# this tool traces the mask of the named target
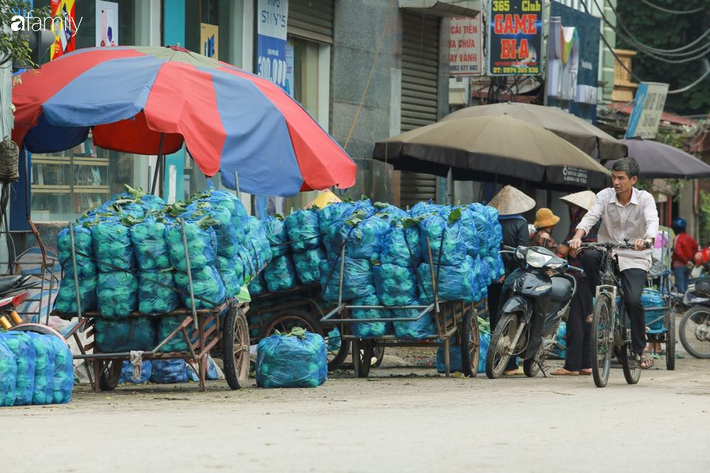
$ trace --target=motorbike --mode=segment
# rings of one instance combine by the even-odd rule
[[[31,275],[8,275],[4,276],[0,276],[0,328],[7,330],[14,326],[24,322],[15,309],[23,302],[25,301],[28,295],[28,290],[37,287],[38,284]]]
[[[688,291],[685,293],[683,303],[690,308],[684,315],[679,324],[679,336],[681,343],[686,351],[694,357],[702,359],[710,359],[710,276],[689,282]]]
[[[567,317],[572,299],[576,291],[576,280],[567,271],[583,271],[568,264],[566,260],[558,256],[547,248],[534,246],[528,247],[520,246],[516,248],[506,247],[500,252],[513,253],[515,260],[522,265],[507,277],[502,290],[500,314],[496,328],[492,336],[486,360],[486,375],[493,380],[501,376],[511,357],[518,356],[522,358],[524,371],[527,376],[535,377],[541,369],[546,377],[542,364],[556,344],[556,335],[559,322]]]

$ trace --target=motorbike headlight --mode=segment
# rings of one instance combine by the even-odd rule
[[[556,264],[551,264],[547,266],[549,268],[553,270],[557,270],[562,268],[565,264],[566,263],[558,263]]]
[[[542,284],[536,287],[533,291],[533,293],[543,293],[547,291],[551,290],[552,286],[551,282],[546,284]]]
[[[532,267],[537,268],[543,268],[547,262],[551,260],[553,256],[546,255],[533,251],[528,251],[526,259],[526,263]]]

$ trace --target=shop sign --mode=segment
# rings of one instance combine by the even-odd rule
[[[218,52],[219,38],[219,26],[205,23],[201,23],[201,52],[204,56],[217,59],[219,58]]]
[[[669,86],[668,84],[660,83],[644,82],[640,83],[635,97],[632,111],[627,128],[626,139],[637,137],[647,139],[654,139],[657,133],[665,103]]]
[[[56,28],[53,23],[52,30],[55,36],[55,42],[50,49],[50,60],[55,59],[76,49],[75,35],[78,31],[78,27],[76,21],[76,13],[75,0],[51,0],[51,17],[56,18],[58,17],[62,19],[62,28]]]
[[[258,0],[257,25],[257,75],[267,79],[276,84],[285,90],[286,86],[287,71],[286,50],[287,32],[288,0]]]
[[[118,3],[98,0],[96,2],[96,47],[119,46],[118,37],[118,10],[119,6]]]
[[[465,17],[457,17],[451,18],[450,23],[449,52],[450,56],[450,76],[470,76],[482,74],[482,52],[481,48],[482,38],[482,14],[478,14],[475,18]]]
[[[539,0],[493,0],[489,3],[488,30],[488,74],[492,76],[533,75],[541,75],[543,6],[543,2]]]
[[[562,171],[564,183],[577,184],[587,184],[588,180],[588,174],[587,170],[568,166],[564,166]]]

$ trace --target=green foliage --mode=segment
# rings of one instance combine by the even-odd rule
[[[9,28],[0,28],[0,64],[7,60],[12,60],[12,63],[25,65],[29,68],[35,68],[39,66],[30,59],[31,52],[28,41],[17,32],[10,30],[9,26],[13,16],[30,10],[30,2],[26,0],[0,0],[0,24]],[[32,9],[35,17],[46,17],[50,15],[50,11],[49,7]]]
[[[700,225],[699,234],[707,239],[707,235],[710,235],[710,192],[700,190],[700,201],[699,205],[700,211]],[[707,246],[707,241],[705,243]]]

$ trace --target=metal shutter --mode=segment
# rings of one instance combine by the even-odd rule
[[[334,0],[289,0],[288,34],[310,40],[331,44],[333,36]]]
[[[437,122],[438,116],[438,78],[439,56],[439,18],[405,10],[403,18],[402,59],[401,131],[405,132],[426,125]],[[437,177],[429,174],[402,172],[400,202],[402,206],[411,206],[420,201],[437,200]]]

